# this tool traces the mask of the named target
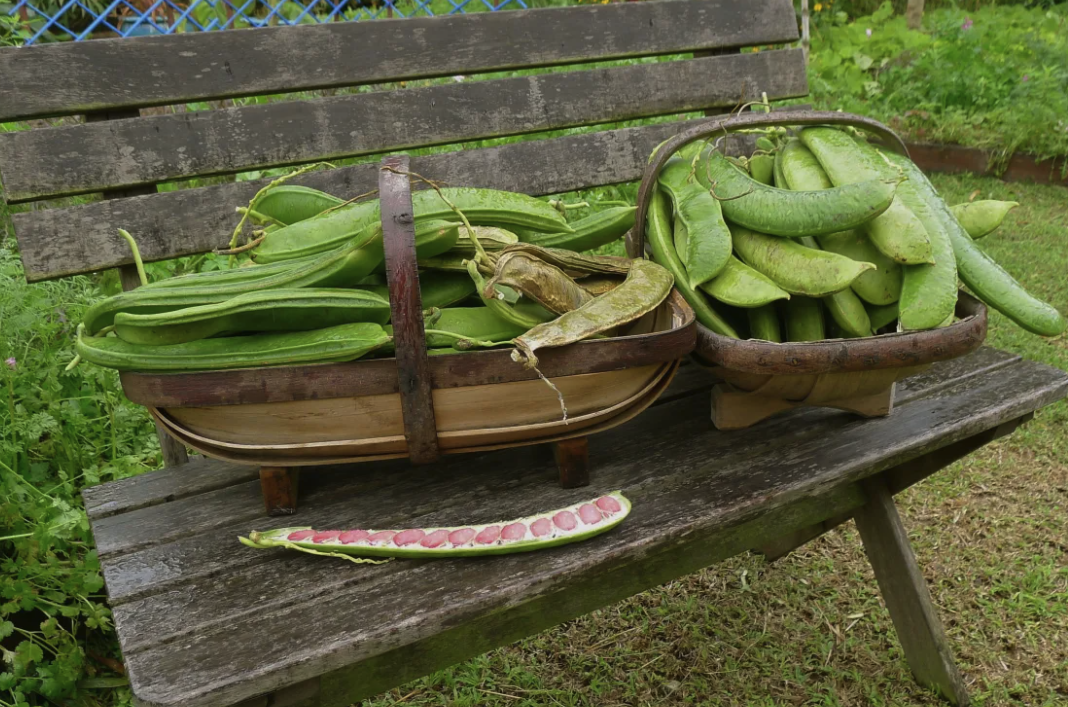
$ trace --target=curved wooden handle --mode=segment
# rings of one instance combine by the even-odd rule
[[[730,116],[719,116],[694,126],[661,144],[650,159],[644,173],[638,194],[635,226],[627,235],[626,247],[628,255],[632,258],[643,257],[645,249],[644,233],[648,208],[662,167],[674,153],[687,144],[701,138],[721,132],[725,134],[740,129],[773,126],[812,125],[848,125],[865,129],[883,138],[898,151],[908,157],[907,148],[900,138],[887,126],[872,119],[852,114],[827,111],[795,110],[785,110],[767,114],[753,113]]]
[[[409,159],[405,154],[385,157],[380,168],[379,184],[384,253],[394,339],[398,384],[409,457],[414,464],[435,462],[440,456],[432,394],[430,369],[426,346],[415,243],[414,217],[409,176]]]

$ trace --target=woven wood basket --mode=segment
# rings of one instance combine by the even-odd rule
[[[425,348],[407,156],[385,157],[379,176],[386,265],[396,356],[341,363],[178,374],[123,373],[120,378],[128,399],[148,407],[158,422],[175,438],[209,456],[273,469],[406,457],[419,464],[433,462],[443,454],[554,442],[562,483],[569,487],[588,483],[585,436],[621,424],[649,406],[671,381],[681,359],[692,352],[697,337],[693,311],[675,291],[658,309],[629,325],[617,336],[539,351],[539,370],[560,392],[560,396],[534,371],[510,359],[510,350],[488,350],[429,357]],[[291,493],[283,502],[267,505],[272,512],[292,512],[296,500]]]
[[[954,359],[977,349],[985,339],[987,328],[986,306],[962,291],[957,302],[957,321],[946,327],[925,331],[893,333],[857,339],[841,339],[799,343],[780,343],[733,339],[715,333],[698,323],[697,345],[692,357],[720,381],[712,391],[712,420],[717,429],[741,429],[757,423],[777,413],[800,407],[836,408],[870,418],[891,414],[896,382],[927,369],[933,362]],[[696,140],[745,128],[808,125],[850,125],[870,131],[880,138],[887,148],[909,155],[904,143],[885,125],[864,117],[842,113],[805,110],[718,117],[691,128],[661,145],[650,160],[639,189],[636,225],[628,236],[627,249],[632,258],[645,253],[644,231],[649,204],[661,169],[675,151]]]

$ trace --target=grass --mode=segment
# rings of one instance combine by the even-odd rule
[[[794,705],[899,707],[944,704],[913,682],[852,522],[772,565],[755,555],[742,556],[407,685],[365,704],[369,706],[424,705],[519,707],[538,705],[668,705],[765,706]],[[1068,545],[1064,531],[1068,510],[1068,405],[1063,402],[1041,411],[1033,422],[899,496],[900,509],[976,705],[1068,705]],[[982,244],[1020,281],[1064,311],[1068,310],[1068,192],[1056,187],[1004,183],[990,178],[938,175],[932,180],[950,203],[962,201],[978,189],[978,198],[1012,199],[1023,204]],[[1068,371],[1068,339],[1044,340],[1027,334],[993,312],[989,343]]]

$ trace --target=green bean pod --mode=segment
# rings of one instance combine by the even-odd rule
[[[769,185],[773,185],[774,173],[774,156],[763,154],[755,154],[748,159],[749,175],[756,181],[762,184]]]
[[[973,202],[958,204],[950,207],[951,212],[970,237],[974,239],[980,239],[999,227],[1010,210],[1018,206],[1018,202],[1011,201],[982,200]]]
[[[249,332],[298,331],[327,328],[341,324],[360,322],[384,324],[390,319],[389,300],[364,290],[303,288],[270,290],[245,294],[218,303],[154,314],[133,314],[122,312],[115,315],[115,334],[128,343],[153,346],[180,344],[221,335]]]
[[[565,249],[580,252],[592,250],[616,241],[634,226],[636,207],[630,206],[621,206],[603,209],[571,224],[575,232],[567,234],[547,234],[527,232],[519,233],[521,240],[540,246]]]
[[[392,340],[380,325],[371,323],[353,323],[317,330],[216,338],[166,346],[149,346],[128,343],[116,337],[89,337],[79,328],[76,352],[83,360],[112,369],[151,372],[187,372],[352,361],[388,344]]]
[[[899,186],[898,194],[903,204],[919,218],[930,238],[935,260],[934,264],[908,265],[904,267],[902,292],[899,303],[899,320],[902,328],[908,330],[922,330],[936,328],[955,312],[958,293],[956,263],[947,221],[954,220],[940,197],[932,190],[921,190],[920,181],[925,179],[922,173],[907,157],[889,153],[886,158],[903,170],[908,179]]]
[[[716,150],[707,150],[707,170],[697,167],[698,179],[705,179],[722,206],[723,213],[727,220],[758,232],[787,237],[797,237],[837,232],[863,225],[885,211],[893,201],[896,181],[886,179],[874,179],[820,191],[790,191],[769,186],[753,179]]]
[[[498,251],[508,246],[513,245],[519,242],[517,234],[502,228],[486,226],[472,226],[476,238],[484,251]],[[459,236],[455,245],[446,252],[447,255],[464,255],[472,258],[477,252],[475,245],[472,241],[466,227],[459,229]]]
[[[870,305],[866,307],[871,325],[873,331],[878,331],[897,320],[898,316],[898,304],[897,302],[886,305]]]
[[[859,262],[870,262],[875,265],[875,269],[862,273],[851,285],[852,290],[865,301],[875,304],[886,304],[896,301],[900,296],[902,281],[901,265],[892,260],[876,248],[861,228],[819,236],[817,240],[822,249],[848,257]],[[787,142],[779,154],[783,188],[788,188],[800,191],[813,191],[831,188],[832,184],[814,155],[795,137]]]
[[[870,263],[861,263],[833,253],[809,248],[790,239],[766,235],[732,224],[731,229],[736,250],[746,264],[765,275],[790,294],[812,297],[822,297],[845,289],[862,273],[875,267]]]
[[[786,318],[787,340],[793,342],[820,341],[826,338],[823,317],[819,300],[806,297],[796,297],[784,303]]]
[[[689,285],[694,288],[714,278],[722,271],[731,255],[731,242],[730,233],[724,221],[720,203],[709,193],[691,173],[691,163],[679,158],[671,158],[663,167],[659,176],[659,185],[670,196],[676,217],[686,227],[686,270]]]
[[[833,184],[840,187],[871,179],[885,178],[892,175],[891,169],[870,145],[856,141],[843,131],[826,127],[805,128],[801,133],[801,140],[814,154]],[[920,220],[896,197],[885,211],[865,225],[865,231],[879,250],[896,262],[907,264],[931,263],[934,257],[928,234]]]
[[[705,327],[718,334],[736,339],[740,338],[737,332],[711,305],[705,295],[690,286],[686,270],[674,250],[671,231],[671,216],[668,197],[661,190],[655,190],[652,196],[647,218],[647,240],[654,260],[668,269],[674,277],[676,288],[694,310],[697,320]]]
[[[362,231],[381,227],[378,200],[341,207],[283,228],[269,235],[253,252],[253,260],[265,263],[308,255],[342,245],[350,239],[360,237]],[[486,189],[460,188],[441,189],[443,195],[464,214],[473,226],[483,225],[532,229],[547,233],[569,233],[573,231],[561,214],[548,203],[523,194]],[[413,205],[416,221],[448,219],[459,220],[459,216],[436,190],[424,190],[413,193]]]
[[[759,307],[748,309],[747,314],[750,330],[750,339],[754,339],[778,343],[782,343],[782,338],[778,314],[774,305],[769,304]]]
[[[768,277],[743,263],[732,255],[723,271],[712,280],[701,285],[700,289],[719,301],[732,306],[746,308],[760,307],[778,300],[790,299],[790,294],[778,286]]]
[[[434,313],[425,321],[427,348],[454,348],[454,344],[464,340],[507,343],[512,339],[528,330],[501,316],[489,307],[482,306],[443,309]],[[530,314],[534,314],[532,305],[516,305],[521,311],[528,310]],[[392,326],[386,326],[385,330],[392,335]]]
[[[823,304],[831,315],[835,324],[850,337],[863,337],[872,335],[872,329],[870,321],[863,303],[850,287],[823,297]],[[803,245],[816,250],[820,249],[816,239],[812,237],[805,237],[797,240]]]
[[[978,298],[1004,315],[1029,332],[1048,337],[1058,336],[1066,331],[1066,318],[1052,306],[1030,295],[1017,281],[978,246],[967,234],[954,217],[927,178],[918,169],[914,184],[921,195],[931,204],[934,215],[948,232],[955,256],[959,277]]]
[[[684,263],[686,262],[688,255],[689,234],[686,225],[676,212],[673,219],[673,241],[678,258]]]
[[[328,209],[343,204],[343,200],[321,191],[304,186],[289,184],[282,184],[271,188],[262,194],[250,204],[250,209],[284,226],[313,217]]]

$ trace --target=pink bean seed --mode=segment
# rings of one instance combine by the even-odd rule
[[[344,531],[339,537],[339,541],[343,544],[351,544],[365,540],[371,535],[367,530],[357,529],[356,530]]]
[[[480,544],[487,545],[496,542],[500,536],[501,532],[501,526],[496,525],[492,525],[485,528],[475,536],[475,542]]]
[[[602,519],[601,513],[595,505],[587,503],[581,506],[578,510],[579,516],[584,523],[588,525],[595,524],[601,521]]]
[[[618,501],[614,498],[610,496],[607,496],[597,499],[596,504],[598,508],[605,512],[610,514],[619,512],[622,508]]]
[[[577,528],[577,521],[574,515],[568,511],[560,511],[553,516],[553,522],[559,529],[567,531]]]
[[[418,529],[408,529],[397,533],[393,538],[393,543],[398,546],[406,546],[420,541],[425,535],[425,531]]]
[[[501,538],[508,541],[513,541],[520,540],[526,536],[527,530],[526,526],[522,523],[515,523],[505,526],[501,532]]]
[[[316,531],[312,530],[301,530],[292,533],[287,536],[287,540],[294,542],[298,542],[306,540],[316,535]]]
[[[552,532],[552,521],[548,518],[540,518],[531,524],[531,532],[536,537],[542,537],[548,535]]]
[[[476,531],[471,528],[465,528],[450,532],[449,539],[450,544],[457,546],[467,544],[476,535]]]
[[[379,531],[369,536],[367,540],[369,544],[374,545],[388,543],[394,535],[394,531]]]
[[[449,537],[449,531],[445,530],[437,530],[425,536],[419,543],[422,547],[429,548],[435,548],[439,547],[447,541]]]
[[[339,536],[341,531],[322,531],[314,535],[311,540],[315,543],[322,543],[331,541],[335,539]]]

